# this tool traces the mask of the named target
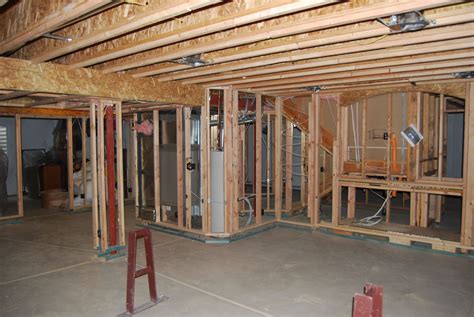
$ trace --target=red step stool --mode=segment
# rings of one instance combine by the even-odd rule
[[[364,287],[364,295],[356,293],[353,298],[352,317],[382,317],[383,297],[383,287],[374,284],[366,283]]]
[[[155,280],[155,275],[152,246],[151,237],[151,231],[147,228],[142,229],[129,232],[128,241],[128,257],[127,280],[126,311],[118,316],[130,316],[138,313],[158,304],[163,301],[169,299],[165,296],[158,297],[157,294]],[[148,275],[148,281],[150,298],[150,302],[141,305],[134,309],[135,279],[144,275]],[[146,267],[138,270],[137,272],[136,268],[137,240],[143,238],[144,240],[146,259]]]

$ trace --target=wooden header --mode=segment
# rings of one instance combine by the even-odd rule
[[[204,90],[201,86],[191,85],[181,86],[174,83],[161,83],[151,78],[133,78],[129,75],[115,74],[102,74],[97,71],[89,69],[73,69],[67,66],[49,63],[34,64],[28,61],[16,59],[0,57],[0,89],[32,91],[61,94],[70,94],[103,98],[156,101],[164,103],[188,105],[201,105],[204,98]]]
[[[0,116],[4,115],[8,116],[17,115],[28,117],[89,117],[89,112],[80,110],[59,109],[47,108],[28,108],[20,107],[0,106]]]

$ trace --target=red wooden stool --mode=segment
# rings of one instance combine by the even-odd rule
[[[126,312],[117,316],[130,316],[149,308],[169,298],[165,296],[158,297],[157,294],[155,280],[155,274],[153,256],[151,237],[151,231],[147,228],[142,229],[129,232],[128,243],[128,258],[127,281]],[[150,298],[150,302],[144,304],[134,309],[135,279],[144,275],[148,275],[148,281]],[[138,270],[137,272],[136,268],[137,240],[143,238],[144,240],[146,259],[146,267]]]

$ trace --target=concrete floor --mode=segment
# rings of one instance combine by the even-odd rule
[[[283,228],[278,228],[226,245],[210,245],[159,232],[153,232],[154,253],[158,292],[171,298],[138,316],[350,316],[352,295],[361,291],[365,281],[384,285],[384,316],[474,316],[474,261],[468,258],[427,252],[370,241],[353,240],[317,232],[312,233]],[[125,258],[106,263],[97,260],[91,242],[91,213],[82,213],[74,215],[44,210],[42,216],[26,218],[23,224],[0,225],[0,316],[113,316],[125,310],[126,262]],[[145,277],[136,281],[136,305],[145,302],[148,297]],[[127,208],[128,229],[134,229],[133,212]],[[144,265],[144,253],[140,250],[138,263]]]

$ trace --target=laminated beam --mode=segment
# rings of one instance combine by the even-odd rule
[[[34,91],[38,92],[100,97],[107,99],[120,99],[156,101],[170,104],[201,105],[204,97],[204,88],[196,86],[180,86],[173,83],[159,83],[150,78],[134,79],[127,75],[110,74],[104,75],[97,71],[89,69],[72,69],[68,66],[49,63],[34,64],[28,61],[0,57],[0,89]]]

